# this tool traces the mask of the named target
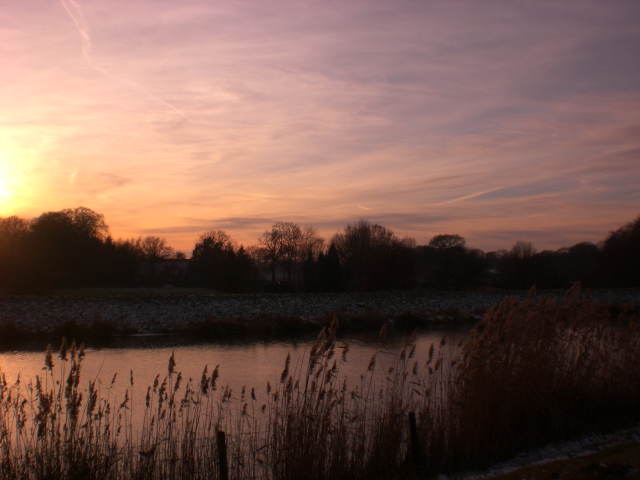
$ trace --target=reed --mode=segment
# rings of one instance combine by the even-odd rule
[[[337,345],[338,317],[320,334],[303,359],[295,363],[287,356],[280,378],[268,379],[262,396],[253,388],[235,392],[218,384],[219,367],[205,368],[199,381],[184,380],[172,354],[165,373],[148,386],[145,405],[131,405],[134,383],[134,372],[129,372],[124,399],[112,399],[111,390],[117,378],[103,391],[95,382],[80,383],[85,348],[63,342],[60,352],[46,351],[43,375],[25,385],[20,378],[11,386],[0,375],[0,478],[47,479],[165,479],[220,479],[216,432],[226,431],[230,479],[375,479],[412,478],[482,467],[533,446],[600,428],[609,428],[638,420],[637,404],[640,399],[640,329],[637,320],[624,312],[612,320],[606,307],[580,297],[576,286],[560,301],[531,298],[523,302],[508,300],[488,311],[466,342],[450,346],[445,338],[429,349],[426,362],[415,361],[415,331],[397,351],[385,347],[386,325],[380,331],[379,346],[373,350],[370,363],[357,381],[350,384],[340,375],[350,347]],[[415,412],[417,423],[418,459],[412,452],[408,413]],[[142,431],[133,432],[133,415],[142,415]]]

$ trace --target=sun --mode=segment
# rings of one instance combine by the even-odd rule
[[[4,214],[4,211],[8,206],[9,201],[12,199],[13,195],[9,185],[11,183],[9,174],[6,168],[3,168],[4,166],[0,160],[0,215]]]
[[[6,185],[5,175],[1,172],[0,173],[0,199],[7,197],[11,195]]]
[[[23,158],[19,160],[10,150],[0,148],[0,216],[4,217],[14,215],[18,211],[22,210],[26,205],[25,200],[25,196],[28,192],[25,175],[23,172],[23,167],[26,163]]]
[[[8,201],[12,197],[11,193],[6,186],[4,177],[0,173],[0,215],[2,214],[5,206]]]

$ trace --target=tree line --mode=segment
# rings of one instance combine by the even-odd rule
[[[40,293],[57,288],[159,286],[169,284],[204,287],[231,292],[318,292],[410,290],[416,288],[458,289],[481,285],[512,289],[526,289],[535,284],[539,288],[565,288],[577,280],[590,287],[640,287],[640,217],[610,233],[598,244],[583,242],[564,249],[537,251],[530,242],[517,241],[510,249],[488,252],[468,247],[464,238],[457,234],[438,234],[425,245],[417,245],[413,238],[399,238],[390,228],[363,220],[349,224],[326,241],[315,228],[290,222],[277,222],[258,237],[255,245],[241,246],[222,230],[212,230],[202,233],[197,239],[189,260],[183,252],[175,251],[163,237],[153,236],[114,240],[102,214],[85,207],[45,213],[31,220],[12,216],[0,219],[0,288],[6,292]]]

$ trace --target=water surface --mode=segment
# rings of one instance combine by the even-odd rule
[[[265,401],[267,380],[273,384],[279,380],[287,355],[291,354],[291,370],[295,377],[295,370],[304,370],[309,350],[315,339],[315,335],[296,339],[266,339],[229,338],[218,341],[202,340],[173,336],[150,336],[130,337],[118,339],[108,348],[88,348],[82,364],[80,385],[86,389],[89,381],[96,379],[102,396],[111,398],[113,404],[121,402],[127,389],[132,399],[134,414],[140,419],[148,386],[152,385],[158,374],[161,382],[166,377],[169,357],[173,354],[176,362],[175,370],[182,373],[184,382],[191,378],[197,384],[201,378],[204,367],[208,365],[209,373],[219,364],[219,391],[225,386],[230,386],[236,399],[240,397],[242,388],[246,387],[246,397],[254,387],[258,403]],[[343,347],[349,341],[349,350],[346,363],[340,365],[340,377],[346,377],[349,386],[355,386],[365,372],[373,354],[377,353],[377,371],[385,372],[391,363],[394,353],[398,353],[405,343],[407,336],[399,335],[387,339],[383,346],[379,343],[377,334],[338,336],[335,359],[339,359]],[[46,376],[43,350],[19,351],[7,351],[0,353],[0,369],[10,384],[15,383],[19,374],[23,384],[35,379],[35,375]],[[467,336],[471,327],[450,328],[441,327],[419,332],[416,338],[416,352],[413,361],[418,361],[420,366],[424,366],[431,343],[438,345],[445,334],[448,343],[455,344],[461,336]],[[54,351],[53,381],[60,379],[62,372],[68,372],[70,365],[59,358],[58,352]],[[133,389],[130,384],[130,372],[133,372]],[[114,385],[110,387],[114,374],[116,378]]]

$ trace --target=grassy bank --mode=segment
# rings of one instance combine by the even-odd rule
[[[223,318],[209,317],[202,320],[174,324],[169,328],[164,328],[153,333],[190,336],[201,338],[220,338],[226,336],[249,335],[253,337],[272,335],[283,337],[294,337],[304,333],[315,332],[330,325],[334,317],[338,317],[342,332],[356,332],[377,331],[386,324],[402,332],[419,327],[427,327],[440,324],[457,325],[477,323],[486,309],[477,309],[471,312],[463,312],[454,308],[428,313],[406,311],[396,315],[387,314],[373,310],[355,314],[340,312],[331,312],[313,319],[309,319],[294,315],[280,315],[264,313],[251,318]],[[62,337],[69,338],[92,345],[105,346],[116,337],[139,334],[140,330],[133,324],[118,324],[97,317],[91,322],[80,322],[74,319],[65,321],[51,330],[35,329],[19,326],[13,321],[0,321],[0,348],[16,348],[34,341],[50,341],[58,343]]]
[[[340,368],[348,359],[350,347],[336,348],[337,319],[322,331],[303,363],[292,365],[288,358],[279,379],[265,379],[261,395],[249,387],[237,393],[217,384],[219,367],[205,368],[199,380],[183,379],[172,356],[165,373],[147,388],[146,405],[130,405],[135,372],[122,372],[130,386],[125,398],[112,399],[108,385],[81,382],[83,349],[64,344],[57,356],[47,351],[43,376],[29,384],[0,382],[0,478],[220,478],[216,432],[226,431],[230,478],[317,479],[365,479],[412,478],[479,468],[552,440],[568,438],[595,429],[608,429],[640,419],[640,326],[628,311],[612,319],[608,307],[580,298],[576,287],[561,301],[548,299],[508,300],[487,312],[467,341],[451,347],[444,338],[430,349],[426,363],[416,363],[414,339],[409,337],[400,352],[385,348],[386,325],[381,328],[379,345],[359,379],[345,381]],[[143,417],[143,432],[133,432],[133,416]]]

